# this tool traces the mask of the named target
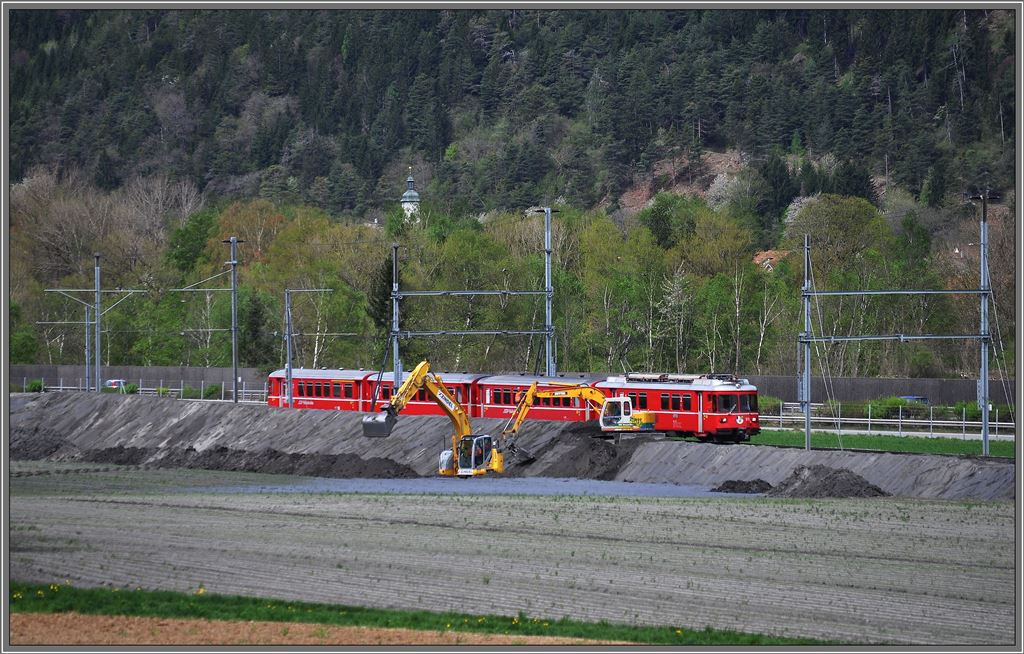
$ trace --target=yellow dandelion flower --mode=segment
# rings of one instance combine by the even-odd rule
[[[42,597],[46,594],[41,590],[37,590],[36,594],[38,598],[39,597]]]

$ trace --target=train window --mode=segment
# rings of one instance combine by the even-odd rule
[[[344,386],[344,397],[349,398],[353,398],[353,384],[347,383]]]
[[[757,405],[757,396],[753,394],[744,394],[739,396],[740,402],[740,410],[746,412],[754,412],[758,410]]]
[[[691,402],[691,394],[683,394],[683,411],[690,411],[692,407]]]
[[[734,412],[737,408],[737,396],[732,394],[723,394],[717,396],[718,406],[718,411],[723,412]]]
[[[462,394],[462,386],[457,386],[454,391],[456,400],[461,404],[463,395]]]
[[[541,398],[539,402],[541,406],[550,406],[550,398]]]
[[[512,393],[511,389],[503,389],[503,403],[507,405],[512,404]]]
[[[669,395],[664,393],[660,395],[661,403],[661,410],[669,410]]]
[[[425,389],[421,389],[417,391],[416,395],[416,399],[419,401],[426,401],[427,397],[427,393]]]
[[[295,394],[300,397],[304,396],[304,388],[302,383],[295,383]]]
[[[628,393],[628,397],[630,401],[630,403],[632,407],[638,407],[638,401],[637,394],[635,393]]]
[[[671,399],[671,407],[673,411],[680,411],[680,395],[676,394],[672,394]]]
[[[638,398],[639,400],[638,404],[638,408],[642,410],[647,409],[648,404],[647,403],[648,398],[646,393],[641,393]]]
[[[314,387],[312,382],[306,382],[305,387],[306,385],[306,390],[305,395],[308,397],[313,397],[314,395],[314,391],[313,389]]]
[[[315,393],[316,397],[324,397],[324,384],[318,381],[315,385]]]

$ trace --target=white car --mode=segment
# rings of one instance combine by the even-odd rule
[[[104,382],[104,388],[118,389],[119,392],[124,393],[126,392],[126,386],[127,382],[123,379],[109,379]]]

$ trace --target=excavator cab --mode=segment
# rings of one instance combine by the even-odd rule
[[[632,403],[630,397],[608,397],[602,407],[599,421],[602,431],[652,431],[654,427],[653,413],[645,412],[633,412]]]
[[[490,471],[501,473],[504,469],[503,454],[496,446],[494,437],[487,435],[468,435],[461,438],[457,446],[456,461],[446,460],[443,454],[439,467],[439,473],[444,474],[463,477],[482,475]]]

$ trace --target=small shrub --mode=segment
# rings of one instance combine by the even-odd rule
[[[869,402],[870,409],[872,417],[883,418],[894,418],[899,416],[901,412],[900,409],[902,406],[902,415],[905,417],[919,413],[926,408],[925,404],[917,402],[912,402],[902,398],[894,396],[890,396]]]
[[[778,414],[782,403],[780,398],[768,395],[759,395],[758,400],[758,409],[761,414]]]
[[[133,383],[125,384],[124,391],[127,394],[137,394],[139,389],[138,385]]]
[[[158,396],[170,396],[174,390],[166,387],[159,387],[155,389]]]
[[[196,399],[200,398],[200,391],[192,386],[186,385],[182,388],[180,397],[186,399]]]
[[[111,393],[116,394],[121,392],[119,388],[114,388],[103,386],[100,390],[101,393],[105,393],[109,394]]]
[[[44,383],[42,379],[32,380],[25,386],[24,391],[29,392],[36,393],[43,392],[44,388]]]
[[[203,399],[219,399],[221,392],[221,386],[218,384],[212,384],[205,387],[202,393]]]

